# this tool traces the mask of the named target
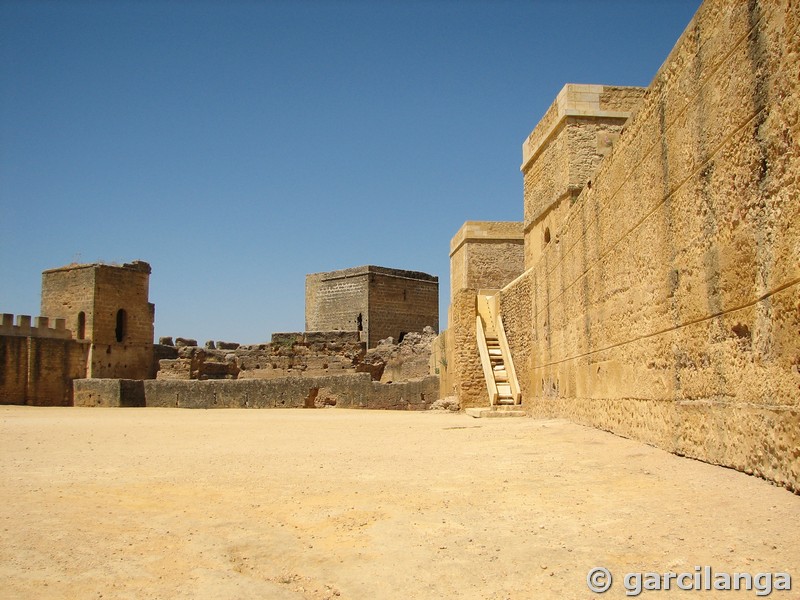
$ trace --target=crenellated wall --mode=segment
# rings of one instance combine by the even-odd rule
[[[608,157],[571,205],[533,266],[501,292],[500,306],[528,408],[534,415],[564,417],[650,443],[677,453],[753,473],[800,492],[800,252],[800,54],[797,50],[800,4],[795,0],[768,1],[706,0],[645,93],[637,112],[626,124]],[[526,186],[525,206],[535,202]]]
[[[47,317],[36,317],[32,323],[31,316],[2,313],[0,324],[0,404],[20,404],[70,406],[73,401],[72,379],[85,376],[89,346],[87,341],[74,340],[63,319],[51,319]]]

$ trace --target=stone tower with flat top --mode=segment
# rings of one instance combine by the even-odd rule
[[[152,376],[153,364],[154,305],[149,302],[149,287],[150,265],[140,260],[120,266],[100,264],[71,265],[45,271],[42,276],[41,314],[54,318],[64,318],[75,340],[86,340],[90,343],[86,377],[144,379]]]

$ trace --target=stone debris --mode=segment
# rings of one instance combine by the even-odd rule
[[[440,399],[431,404],[430,410],[447,410],[457,412],[460,410],[460,405],[457,397],[453,396],[448,396]]]

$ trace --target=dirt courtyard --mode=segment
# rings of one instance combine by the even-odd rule
[[[771,598],[800,598],[800,497],[754,477],[676,456],[636,442],[566,422],[524,418],[476,420],[462,414],[340,410],[234,410],[37,408],[2,406],[0,412],[0,592],[3,599],[172,599],[499,599],[627,597],[622,575],[631,572],[694,572],[695,565],[710,566],[715,572],[790,573],[793,591],[773,591]],[[607,567],[614,577],[612,590],[599,597],[587,589],[587,572],[597,566]],[[758,597],[753,592],[643,591],[639,597]]]

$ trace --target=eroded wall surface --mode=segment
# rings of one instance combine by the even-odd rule
[[[564,417],[648,442],[678,453],[753,473],[800,491],[800,293],[800,147],[800,54],[797,50],[799,3],[793,0],[774,2],[705,1],[652,83],[637,114],[629,122],[588,188],[580,194],[558,233],[560,241],[545,248],[538,263],[500,295],[509,340],[522,382],[525,403],[535,415]]]
[[[89,341],[73,340],[62,319],[52,322],[46,317],[37,317],[32,324],[30,316],[18,315],[14,326],[14,315],[3,313],[0,328],[0,404],[18,404],[60,406],[70,406],[73,402],[72,379],[85,377],[89,347]]]
[[[101,377],[148,378],[153,372],[154,305],[148,302],[150,265],[139,260],[119,266],[100,264],[71,265],[43,272],[41,310],[43,315],[64,319],[76,339],[88,339],[92,341],[88,369],[84,376]]]
[[[160,381],[156,380],[132,381],[87,379],[74,381],[76,406],[132,406],[198,408],[321,408],[328,407],[397,410],[425,410],[436,400],[438,389],[438,378],[433,376],[407,382],[388,385],[372,381],[368,373],[359,373],[350,375],[319,377],[289,378],[269,380]]]
[[[443,396],[453,394],[457,396],[462,408],[489,406],[490,402],[479,354],[476,333],[477,306],[476,302],[477,294],[474,290],[465,289],[457,291],[452,297],[449,314],[449,322],[446,341],[448,380],[453,382],[453,389],[444,391]]]
[[[499,289],[521,274],[524,269],[524,239],[522,222],[497,222],[467,221],[454,236],[450,243],[451,294],[462,289]]]
[[[595,173],[601,162],[610,152],[628,118],[637,110],[645,93],[644,88],[599,85],[567,84],[560,92],[552,105],[522,145],[523,165],[525,254],[525,267],[529,268],[537,263],[545,246],[553,240],[556,230],[560,228],[570,207]]]

